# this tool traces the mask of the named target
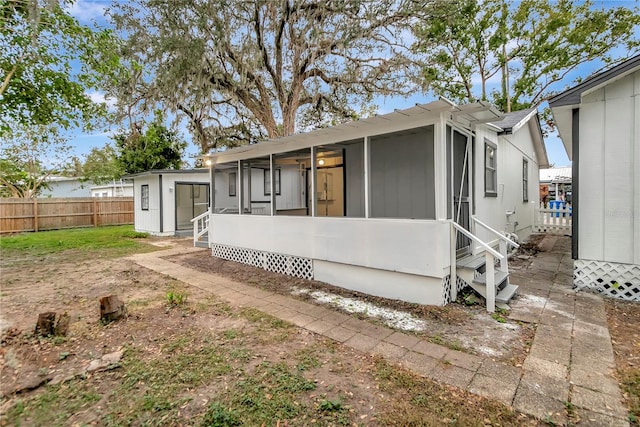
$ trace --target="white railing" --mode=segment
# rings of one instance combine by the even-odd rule
[[[563,234],[567,233],[571,233],[572,227],[572,207],[566,204],[563,206],[558,207],[555,206],[547,208],[542,207],[535,209],[534,227],[534,231],[538,232]]]
[[[516,249],[520,247],[519,244],[489,226],[478,219],[474,216],[472,216],[472,219],[476,225],[478,225],[482,227],[493,235],[499,238],[499,252],[504,257],[500,259],[500,271],[507,272],[508,274],[508,260],[507,245],[508,245]]]
[[[208,233],[209,227],[209,223],[210,215],[208,210],[190,220],[193,224],[193,235],[194,247],[202,236]]]
[[[470,232],[458,224],[452,221],[451,236],[451,298],[454,302],[457,298],[457,289],[456,258],[457,258],[455,246],[456,238],[456,232],[459,232],[478,244],[485,250],[486,286],[486,310],[491,313],[495,312],[495,298],[496,294],[495,271],[494,264],[496,259],[500,260],[501,264],[506,260],[506,255],[501,254],[496,251],[486,243]]]

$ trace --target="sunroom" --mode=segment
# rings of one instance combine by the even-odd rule
[[[319,281],[378,296],[425,304],[442,305],[455,298],[457,289],[466,285],[456,272],[456,262],[479,254],[506,263],[506,254],[498,251],[508,239],[483,222],[473,220],[474,200],[474,140],[487,138],[498,143],[498,134],[502,129],[487,122],[500,120],[501,114],[484,102],[460,106],[443,99],[400,111],[208,155],[206,161],[210,168],[211,204],[209,212],[194,219],[195,235],[206,233],[213,256],[253,265],[273,271]],[[497,229],[503,228],[499,220],[494,222]],[[493,297],[488,296],[488,306],[493,304]],[[493,269],[493,260],[486,273]]]

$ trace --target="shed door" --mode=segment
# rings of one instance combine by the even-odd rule
[[[209,201],[209,184],[187,183],[176,183],[175,187],[176,197],[176,230],[187,230],[193,227],[191,219],[203,213],[208,209]]]

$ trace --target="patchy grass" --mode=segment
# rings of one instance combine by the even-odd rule
[[[629,408],[629,420],[632,426],[640,426],[640,368],[629,368],[625,369],[618,369],[618,375],[619,379],[626,396]]]
[[[430,380],[422,378],[408,371],[392,366],[381,358],[376,358],[375,367],[380,389],[390,396],[385,408],[381,408],[378,420],[381,425],[392,426],[433,426],[450,425],[473,426],[506,426],[539,425],[529,417],[520,414],[500,403],[479,397],[453,387],[444,386]]]
[[[79,255],[87,257],[103,256],[110,257],[116,257],[154,250],[152,246],[142,242],[141,238],[146,237],[146,233],[136,233],[131,225],[114,226],[46,231],[34,233],[24,233],[12,236],[2,237],[0,241],[0,248],[4,258],[31,257],[39,257],[69,251],[78,251]]]

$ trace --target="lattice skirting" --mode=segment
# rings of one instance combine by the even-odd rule
[[[592,290],[610,297],[631,301],[640,301],[640,265],[584,260],[576,260],[574,263],[574,288],[588,290]]]
[[[288,275],[305,279],[313,279],[313,264],[311,259],[256,250],[228,246],[216,244],[212,244],[212,255],[216,257],[228,260],[250,265],[274,272]]]
[[[444,305],[445,305],[451,302],[451,279],[449,274],[443,278],[443,295]],[[457,290],[458,293],[468,286],[467,282],[458,276],[456,276],[456,280]]]

